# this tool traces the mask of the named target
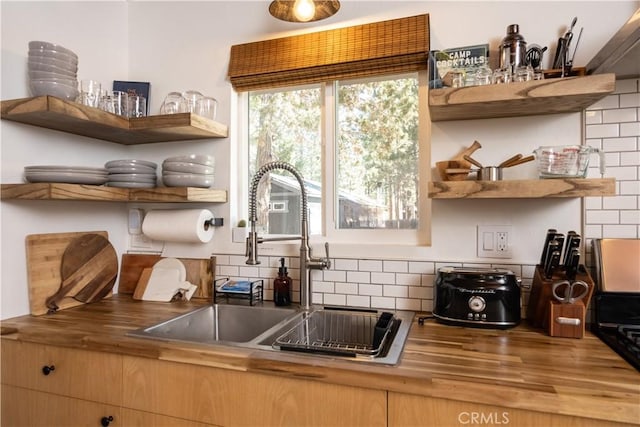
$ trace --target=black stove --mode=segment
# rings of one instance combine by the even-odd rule
[[[640,293],[619,293],[603,292],[595,294],[594,305],[596,321],[591,328],[593,333],[640,372]]]

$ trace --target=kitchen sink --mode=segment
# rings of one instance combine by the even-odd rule
[[[218,304],[203,307],[152,326],[131,332],[127,335],[139,337],[155,338],[179,341],[206,343],[224,342],[235,343],[245,343],[250,341],[276,325],[295,317],[299,310],[291,308],[258,307]]]
[[[309,353],[318,356],[381,364],[395,365],[399,362],[414,314],[408,311],[380,312],[376,310],[315,307],[309,311],[293,308],[283,308],[272,306],[245,306],[222,304],[212,304],[151,326],[128,332],[128,336],[153,339],[195,343],[206,345],[216,344],[270,351],[287,351]]]

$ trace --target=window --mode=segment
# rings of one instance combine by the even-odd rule
[[[276,160],[290,163],[303,174],[308,200],[311,235],[321,235],[333,242],[358,242],[366,235],[367,242],[425,244],[429,238],[424,232],[427,218],[426,203],[420,203],[419,187],[428,159],[424,154],[424,132],[419,131],[428,118],[419,105],[426,105],[426,90],[420,91],[420,85],[426,86],[426,71],[402,75],[334,82],[300,87],[248,92],[248,130],[249,182],[260,165]],[[258,189],[257,209],[259,232],[269,234],[299,234],[300,192],[297,180],[287,172],[275,170],[263,178]],[[276,209],[276,205],[286,205],[286,209]]]

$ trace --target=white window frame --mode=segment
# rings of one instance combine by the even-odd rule
[[[310,241],[315,254],[321,254],[325,250],[321,246],[328,241],[330,245],[330,256],[334,257],[382,259],[426,258],[428,249],[431,243],[431,205],[426,193],[431,174],[430,161],[430,145],[431,125],[428,108],[428,74],[426,70],[418,71],[418,103],[419,125],[418,130],[420,190],[418,195],[419,225],[416,230],[358,229],[335,229],[337,211],[333,197],[327,197],[329,188],[334,195],[336,191],[335,146],[336,137],[335,128],[335,85],[331,83],[321,84],[322,133],[321,137],[323,170],[322,195],[323,204],[322,215],[322,235],[312,235]],[[238,167],[237,186],[231,194],[236,194],[237,202],[232,205],[232,211],[236,211],[238,218],[242,218],[248,210],[249,179],[248,175],[248,92],[237,93],[238,134],[239,144],[235,151]],[[276,250],[278,254],[295,256],[299,248],[299,242],[272,242],[263,245],[267,251]]]

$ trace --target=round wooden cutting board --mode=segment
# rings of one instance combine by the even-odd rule
[[[98,301],[108,294],[114,286],[118,271],[118,259],[114,248],[104,236],[97,234],[90,233],[79,236],[70,242],[63,253],[61,263],[61,284],[59,290],[45,301],[50,313],[59,309],[58,304],[63,298],[71,297],[81,302],[88,303]]]

